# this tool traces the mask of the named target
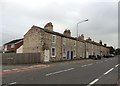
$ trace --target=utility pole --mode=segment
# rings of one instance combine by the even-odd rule
[[[76,30],[77,28],[76,32],[77,30],[76,36],[77,34],[76,43],[76,56],[77,58],[78,48],[78,27],[80,23],[87,22],[89,20],[87,19],[82,21],[81,21],[77,23],[77,27]]]

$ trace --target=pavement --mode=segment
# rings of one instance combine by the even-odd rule
[[[108,86],[113,85],[118,83],[118,68],[120,64],[118,62],[118,57],[114,57],[112,58],[103,58],[100,60],[90,60],[92,59],[84,60],[77,60],[73,61],[61,62],[50,64],[41,64],[26,66],[24,70],[24,68],[20,68],[23,66],[17,67],[9,67],[3,68],[2,72],[0,73],[2,76],[2,84],[9,85],[22,84],[32,84],[36,85],[45,84],[76,84],[80,85],[84,84],[84,86],[88,86],[100,84],[101,85],[108,84]],[[6,70],[11,70],[9,71],[4,71]],[[9,68],[11,69],[6,69]]]
[[[47,66],[44,64],[25,64],[23,65],[3,65],[2,67],[2,71],[8,70],[19,69],[27,68],[34,67],[43,66]]]

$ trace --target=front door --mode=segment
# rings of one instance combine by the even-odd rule
[[[71,59],[73,59],[73,51],[71,51]]]
[[[44,54],[45,58],[44,56],[44,62],[49,62],[49,57],[50,59],[49,54],[49,50],[45,50],[45,54],[44,52],[45,56]]]
[[[67,59],[69,59],[69,51],[67,51]]]

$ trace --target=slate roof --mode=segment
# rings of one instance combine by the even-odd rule
[[[16,39],[4,44],[4,45],[16,43],[24,39],[22,38],[20,39]]]
[[[68,38],[75,40],[77,40],[77,38],[75,37],[70,37],[60,33],[54,31],[50,31],[46,29],[44,29],[40,27],[33,25],[32,28],[38,28],[45,31],[45,32],[49,33],[63,37]],[[86,40],[81,40],[83,42]]]
[[[33,25],[31,28],[37,28],[42,30],[48,33],[49,33],[63,37],[68,38],[75,40],[78,40],[82,42],[85,42],[93,44],[100,46],[104,46],[103,47],[105,46],[98,43],[99,42],[85,40],[79,39],[76,38],[78,37],[70,37],[60,33],[54,31],[50,31],[46,29],[42,28],[38,26]]]

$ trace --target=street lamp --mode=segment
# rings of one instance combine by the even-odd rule
[[[77,38],[78,36],[78,26],[80,23],[87,22],[89,20],[87,19],[82,21],[81,21],[77,23]]]
[[[77,33],[76,46],[76,58],[77,56],[78,50],[77,49],[78,45],[77,40],[78,42],[78,25],[81,23],[89,21],[88,20],[87,18],[86,20],[80,21],[77,23]]]

